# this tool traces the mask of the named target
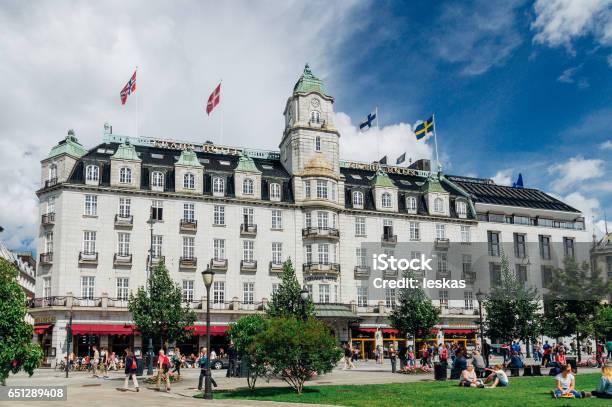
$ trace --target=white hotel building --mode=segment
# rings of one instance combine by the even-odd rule
[[[261,310],[277,285],[284,260],[292,258],[298,279],[310,289],[320,318],[328,322],[340,342],[350,340],[368,352],[374,348],[374,329],[383,328],[385,341],[394,341],[396,333],[388,326],[388,314],[394,302],[392,290],[381,296],[372,295],[370,262],[361,244],[374,242],[386,248],[405,242],[427,242],[442,252],[452,243],[484,242],[494,248],[505,242],[524,249],[528,243],[540,246],[539,253],[531,253],[527,261],[511,259],[520,275],[530,284],[541,288],[562,256],[552,253],[552,243],[562,243],[565,249],[574,251],[574,243],[590,241],[580,212],[541,191],[496,185],[492,181],[432,173],[428,160],[420,160],[408,168],[340,161],[339,132],[334,126],[333,103],[322,82],[306,67],[283,108],[286,124],[278,151],[270,152],[148,138],[132,138],[115,134],[106,125],[102,143],[88,150],[79,143],[71,131],[41,163],[39,258],[35,298],[31,311],[49,362],[65,353],[67,320],[73,315],[74,346],[79,354],[87,353],[86,338],[120,353],[127,344],[137,347],[144,343],[133,327],[126,301],[130,292],[146,283],[149,255],[155,264],[163,259],[171,275],[183,289],[184,301],[197,311],[197,335],[203,335],[205,289],[199,272],[209,267],[215,271],[215,283],[211,290],[214,343],[222,347],[226,326],[243,315]],[[490,279],[499,274],[499,253],[490,253],[490,273],[474,275],[468,263],[457,268],[438,264],[438,275],[468,280],[468,287],[458,300],[441,290],[437,294],[442,316],[438,332],[447,340],[474,342],[478,316],[474,287],[488,287]],[[181,344],[188,353],[197,346],[201,336],[195,336],[191,343]],[[151,255],[150,213],[154,219]]]

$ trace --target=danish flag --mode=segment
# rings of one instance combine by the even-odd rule
[[[219,84],[211,94],[208,99],[206,110],[207,114],[210,115],[210,114],[215,107],[219,104],[220,100],[221,83],[219,83]]]
[[[121,91],[120,93],[121,101],[122,105],[126,105],[125,104],[129,95],[136,91],[136,76],[137,70],[135,70],[132,76],[128,82]]]

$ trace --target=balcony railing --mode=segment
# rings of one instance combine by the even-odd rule
[[[197,257],[191,257],[181,256],[179,262],[179,267],[185,269],[196,269],[197,267]]]
[[[115,220],[114,222],[116,227],[128,228],[132,228],[133,226],[133,215],[125,216],[119,215],[121,214],[116,214],[115,216]]]
[[[384,244],[396,244],[397,242],[397,235],[393,234],[394,235],[387,235],[383,234],[381,237],[381,242]]]
[[[441,309],[441,315],[478,315],[478,310],[473,308],[458,307],[454,307],[442,306]]]
[[[115,253],[113,263],[115,267],[131,267],[132,265],[132,254],[125,254]]]
[[[46,180],[45,183],[45,188],[49,188],[58,184],[58,178],[51,178],[53,179]]]
[[[355,266],[354,270],[354,274],[355,278],[367,278],[370,276],[371,268],[368,266],[357,265],[359,266]]]
[[[218,259],[212,258],[209,263],[209,267],[211,270],[218,271],[227,271],[228,265],[228,260],[226,259]]]
[[[398,277],[399,273],[397,269],[395,270],[394,270],[389,267],[385,270],[383,270],[383,277],[386,278],[394,278]]]
[[[435,249],[440,250],[448,250],[450,243],[448,238],[436,238],[434,244]]]
[[[436,273],[436,278],[439,279],[444,279],[442,278],[450,279],[451,275],[451,274],[450,270],[437,270]]]
[[[339,230],[335,228],[323,227],[307,227],[302,229],[302,236],[305,238],[322,238],[335,239],[339,239]]]
[[[331,273],[340,274],[340,264],[336,263],[316,263],[310,262],[312,263],[303,263],[303,273]]]
[[[40,256],[40,261],[39,261],[41,265],[51,265],[53,262],[53,252],[49,252],[47,253],[41,253]]]
[[[269,271],[272,273],[279,273],[283,271],[283,263],[276,263],[272,261],[270,261],[269,266]]]
[[[255,224],[246,224],[242,223],[240,227],[240,235],[243,236],[248,236],[253,237],[257,235],[257,225]]]
[[[97,265],[98,263],[98,253],[96,252],[80,252],[79,255],[79,264],[88,265]]]
[[[464,279],[467,284],[474,284],[476,279],[476,272],[472,271],[470,272],[463,272],[462,275],[462,279]]]
[[[181,219],[180,222],[180,231],[183,232],[196,232],[197,230],[197,220],[187,219]]]
[[[41,223],[43,226],[52,225],[54,224],[55,220],[55,213],[53,212],[45,214],[44,213],[41,217]]]
[[[252,261],[241,260],[240,265],[241,272],[242,271],[249,271],[253,272],[257,270],[257,261],[251,260]]]

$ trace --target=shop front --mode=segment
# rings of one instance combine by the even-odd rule
[[[52,341],[53,323],[35,323],[34,328],[34,335],[38,343],[41,347],[43,352],[43,366],[51,366],[56,357],[56,348],[52,346]]]
[[[127,324],[72,324],[73,343],[73,351],[77,357],[91,356],[93,353],[93,345],[98,348],[107,347],[109,352],[114,352],[121,357],[127,347],[133,348],[133,341],[135,330],[133,325]]]
[[[356,347],[359,352],[360,358],[366,360],[371,359],[375,359],[375,352],[378,345],[382,346],[385,357],[388,355],[388,349],[392,346],[397,350],[402,349],[405,345],[407,339],[400,337],[398,330],[391,328],[371,328],[364,327],[352,329],[351,345],[353,349]]]

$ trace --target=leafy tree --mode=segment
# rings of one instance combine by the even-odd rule
[[[15,267],[5,260],[0,258],[0,382],[3,386],[10,373],[16,374],[22,369],[31,376],[42,360],[43,354],[39,345],[32,343],[33,327],[24,320],[27,313],[26,297],[17,281],[18,272]]]
[[[303,317],[304,313],[309,317],[314,315],[314,304],[310,298],[304,303],[300,296],[301,288],[296,276],[294,268],[291,259],[287,259],[283,265],[283,271],[278,289],[273,295],[266,309],[267,315],[271,317],[287,317],[294,316],[299,318]]]
[[[612,282],[604,282],[598,269],[592,269],[587,261],[580,264],[572,257],[565,257],[563,268],[556,269],[549,286],[549,290],[544,299],[544,330],[547,335],[558,338],[565,336],[575,335],[578,349],[578,360],[581,360],[581,349],[580,342],[595,333],[594,324],[603,300],[612,289]]]
[[[612,306],[601,306],[596,316],[593,324],[596,337],[607,337],[612,335]]]
[[[138,330],[142,335],[159,339],[162,348],[170,340],[180,340],[189,337],[192,333],[185,328],[193,325],[196,318],[195,312],[188,308],[182,308],[182,289],[170,277],[164,264],[160,263],[152,270],[148,284],[148,289],[140,287],[134,297],[131,293],[128,306]]]
[[[274,374],[278,375],[299,394],[303,393],[304,382],[311,377],[314,373],[319,374],[330,372],[341,357],[342,353],[328,327],[324,323],[310,317],[306,322],[294,317],[267,318],[264,328],[255,338],[249,347],[249,354],[262,354],[265,362],[270,368]]]
[[[227,332],[227,336],[233,341],[237,351],[241,356],[242,361],[248,363],[248,368],[247,383],[250,390],[254,391],[257,378],[266,375],[267,370],[260,344],[255,342],[256,336],[264,329],[265,323],[265,317],[260,314],[252,314],[241,318],[236,322],[231,324]]]
[[[532,287],[526,287],[510,269],[507,256],[502,253],[501,262],[501,278],[499,284],[492,286],[490,293],[482,303],[486,313],[483,321],[485,333],[490,337],[498,338],[505,342],[518,338],[527,343],[541,333],[541,316],[539,312],[540,306],[540,298],[536,289]]]
[[[390,314],[389,318],[392,326],[404,335],[410,335],[414,338],[415,347],[417,338],[424,335],[427,335],[438,322],[439,318],[439,310],[434,305],[423,289],[420,287],[411,288],[407,287],[399,289],[399,302]],[[415,278],[415,274],[409,271],[404,273],[404,278]]]

